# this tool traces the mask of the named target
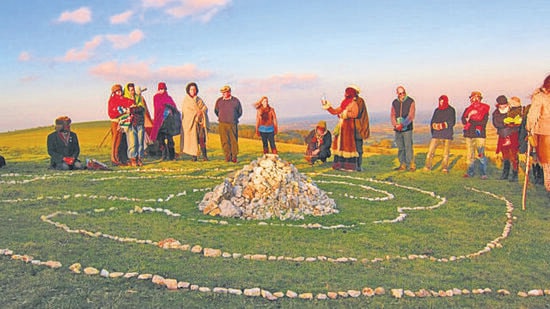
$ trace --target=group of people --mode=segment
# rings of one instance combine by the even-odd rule
[[[514,96],[509,99],[503,95],[496,97],[496,107],[492,114],[492,124],[497,130],[498,138],[497,142],[496,153],[502,155],[503,164],[500,179],[518,182],[519,154],[523,153],[533,158],[532,167],[535,183],[544,185],[550,197],[550,75],[545,78],[541,87],[537,89],[531,97],[531,104],[523,107],[519,98]],[[460,119],[463,125],[463,135],[466,146],[466,159],[467,167],[464,178],[474,177],[476,161],[479,165],[479,172],[481,179],[487,179],[487,170],[488,160],[485,153],[486,139],[486,130],[490,112],[490,106],[482,101],[482,93],[478,91],[472,91],[469,97],[470,104],[464,111]],[[414,161],[413,140],[412,136],[415,111],[415,101],[407,95],[404,87],[400,86],[396,88],[397,98],[392,102],[391,113],[391,120],[395,134],[395,140],[398,150],[399,170],[416,171],[416,166]],[[443,158],[441,164],[441,171],[447,174],[449,170],[449,161],[450,143],[453,138],[454,128],[456,121],[456,111],[449,103],[447,95],[440,95],[438,105],[434,111],[430,122],[431,136],[425,163],[424,171],[430,171],[433,167],[433,158],[438,145],[443,144]]]
[[[207,105],[198,95],[199,89],[195,81],[186,85],[186,93],[180,113],[172,97],[168,94],[166,83],[160,81],[153,99],[155,112],[153,120],[141,92],[146,90],[129,83],[123,88],[119,83],[112,86],[108,106],[108,113],[111,120],[112,149],[111,158],[112,165],[123,165],[142,166],[146,144],[156,141],[164,159],[174,160],[176,156],[173,136],[180,134],[180,152],[190,155],[193,161],[208,160],[206,145],[209,122]],[[534,158],[533,171],[536,183],[544,183],[546,190],[550,193],[550,74],[531,97],[531,105],[523,107],[518,97],[499,96],[496,100],[496,107],[492,114],[492,123],[498,132],[497,154],[502,154],[503,164],[501,179],[518,180],[519,153],[526,153]],[[365,101],[360,95],[360,88],[351,84],[344,90],[344,97],[339,106],[335,107],[326,99],[321,100],[322,108],[338,118],[338,122],[332,133],[327,129],[326,121],[322,121],[304,138],[307,145],[305,158],[311,165],[318,161],[325,162],[334,154],[332,167],[337,170],[362,171],[363,142],[370,136],[369,118]],[[472,91],[469,97],[470,103],[461,116],[466,147],[466,178],[475,176],[476,161],[479,165],[479,173],[482,179],[487,179],[487,168],[488,160],[485,154],[486,130],[491,106],[482,102],[482,92]],[[408,95],[403,85],[396,88],[397,97],[392,101],[390,117],[398,150],[399,170],[416,171],[413,143],[413,132],[416,108],[414,99]],[[225,85],[220,89],[221,97],[216,100],[214,112],[218,118],[220,140],[226,162],[237,162],[238,149],[238,123],[243,112],[241,102],[231,94],[231,86]],[[429,172],[433,167],[433,159],[437,146],[443,143],[442,173],[448,173],[450,146],[456,123],[456,112],[446,95],[441,95],[430,122],[431,137],[426,158],[424,170]],[[78,156],[80,151],[76,134],[70,131],[71,119],[65,115],[55,119],[55,131],[48,136],[48,152],[51,158],[51,167],[62,170],[83,168]],[[263,96],[254,105],[257,111],[256,124],[256,133],[262,140],[263,153],[278,154],[274,136],[279,132],[276,114],[267,97]],[[121,151],[122,143],[127,146]]]

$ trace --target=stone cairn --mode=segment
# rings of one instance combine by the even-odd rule
[[[202,212],[213,216],[234,217],[250,220],[266,220],[274,217],[283,220],[296,220],[303,219],[305,215],[322,216],[339,212],[337,211],[335,201],[327,196],[325,192],[317,187],[312,180],[299,172],[295,166],[281,159],[278,155],[266,154],[245,166],[239,171],[225,179],[223,183],[217,186],[210,192],[206,193],[198,207]]]

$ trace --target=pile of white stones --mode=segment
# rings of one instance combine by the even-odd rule
[[[303,219],[305,215],[321,216],[338,213],[335,202],[308,177],[298,172],[295,166],[281,159],[278,155],[266,154],[245,166],[239,171],[225,179],[223,183],[217,186],[210,192],[206,193],[198,208],[205,214],[209,214],[213,216],[234,217],[250,220],[263,220],[277,217],[281,220],[296,220]]]

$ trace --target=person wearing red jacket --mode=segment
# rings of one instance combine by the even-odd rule
[[[128,114],[130,106],[133,104],[133,101],[127,98],[123,97],[122,92],[122,86],[119,84],[114,84],[111,89],[111,95],[108,102],[108,114],[111,121],[111,134],[112,138],[111,161],[113,165],[117,166],[126,164],[126,162],[121,162],[119,155],[119,149],[123,135],[123,133],[119,125],[120,117],[126,114]]]

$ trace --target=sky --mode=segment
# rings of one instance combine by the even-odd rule
[[[387,123],[396,86],[403,85],[416,103],[417,110],[432,111],[440,95],[447,94],[459,114],[465,109],[470,91],[481,90],[485,102],[494,106],[497,95],[518,96],[524,105],[530,102],[529,96],[550,72],[550,6],[546,1],[440,0],[393,1],[347,0],[336,1],[314,0],[169,0],[25,1],[3,0],[0,12],[2,23],[0,30],[0,132],[51,125],[56,117],[67,114],[75,122],[107,120],[107,103],[112,85],[131,82],[149,89],[143,94],[151,111],[158,82],[166,82],[169,93],[180,107],[183,100],[186,84],[193,81],[199,85],[199,94],[210,108],[210,119],[218,121],[212,113],[221,87],[230,84],[233,95],[241,100],[244,112],[240,122],[251,123],[255,118],[254,103],[265,94],[281,119],[326,114],[329,120],[332,116],[321,109],[320,100],[324,94],[334,105],[340,105],[345,88],[351,84],[359,86],[370,112],[387,112]]]

